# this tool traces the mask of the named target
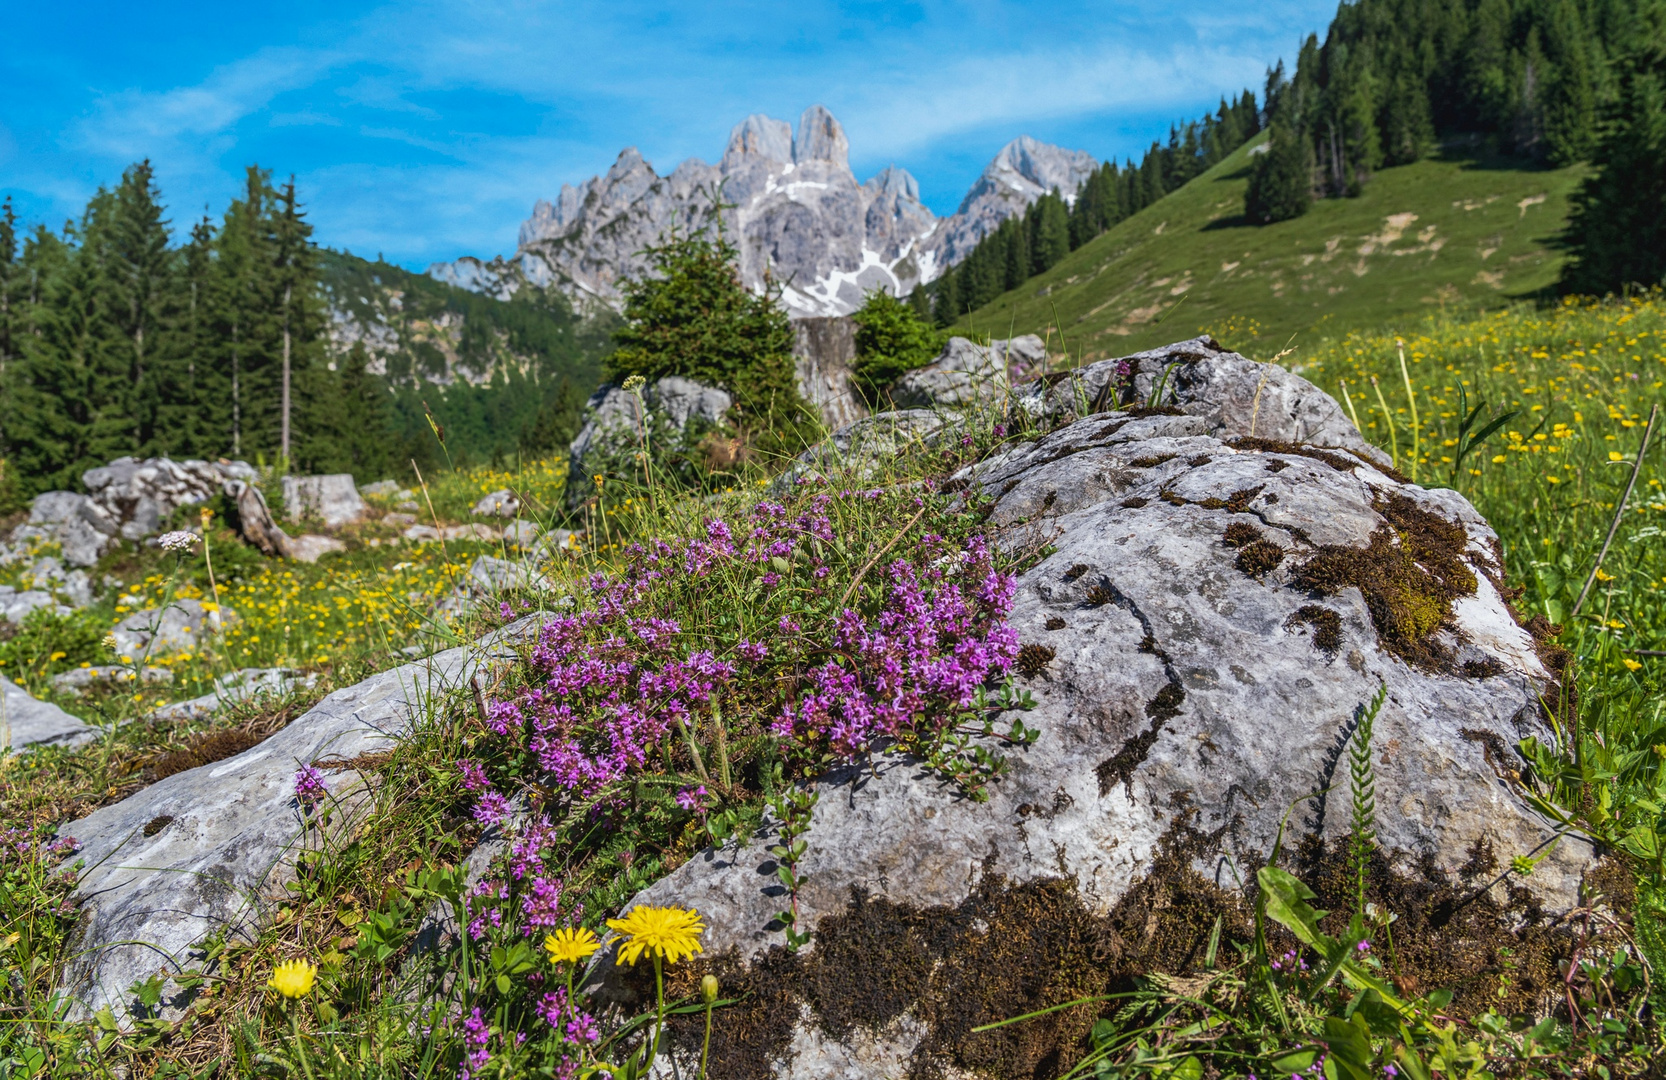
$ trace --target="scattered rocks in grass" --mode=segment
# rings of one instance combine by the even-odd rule
[[[237,619],[236,613],[222,606],[211,611],[212,606],[190,597],[172,600],[165,609],[150,609],[129,614],[118,623],[112,632],[117,656],[139,659],[165,656],[184,651],[195,651],[204,636],[217,633],[233,624]]]
[[[194,721],[205,719],[226,706],[245,702],[260,697],[282,698],[300,689],[307,689],[316,684],[317,676],[283,668],[247,668],[216,678],[213,691],[201,696],[164,706],[150,715],[153,720]]]
[[[274,735],[236,755],[171,775],[118,803],[100,809],[60,829],[81,842],[77,896],[82,937],[65,970],[62,989],[77,1002],[76,1014],[85,1016],[108,1004],[122,1023],[130,1022],[128,987],[159,973],[170,975],[194,963],[193,948],[215,931],[243,939],[270,918],[284,896],[304,822],[294,795],[294,776],[303,763],[352,760],[391,747],[436,697],[461,686],[481,667],[512,655],[507,647],[533,633],[536,624],[527,618],[475,643],[386,671],[330,695]],[[323,769],[323,778],[332,798],[347,811],[335,816],[336,827],[346,827],[361,781],[355,768]],[[164,993],[164,1015],[177,1016],[184,1001],[171,981]],[[172,821],[152,836],[144,836],[144,826],[165,815]]]
[[[56,705],[36,699],[24,689],[7,678],[0,677],[0,754],[19,751],[37,745],[75,745],[91,740],[98,731]]]
[[[29,540],[59,543],[65,563],[78,567],[91,566],[119,540],[137,541],[160,530],[161,524],[177,507],[203,502],[236,481],[251,481],[257,472],[245,462],[174,461],[167,458],[140,459],[124,457],[85,472],[81,478],[89,494],[46,492],[32,501],[30,520],[12,532],[13,546]]]
[[[286,476],[282,479],[285,516],[288,521],[315,520],[321,522],[326,529],[334,530],[357,521],[369,511],[350,474],[329,474],[313,476]]]
[[[483,497],[473,506],[471,513],[477,516],[489,516],[507,518],[514,518],[519,512],[521,503],[510,489],[501,489]]]
[[[60,673],[51,678],[53,689],[76,697],[83,691],[97,685],[115,685],[137,682],[143,685],[168,685],[174,681],[174,673],[170,669],[151,666],[145,666],[138,669],[124,665],[93,665]]]
[[[18,591],[11,586],[0,586],[0,613],[9,623],[20,624],[30,614],[37,609],[46,608],[54,610],[61,614],[66,614],[72,609],[56,602],[52,594],[44,590],[34,589]]]
[[[493,596],[505,592],[547,588],[551,585],[547,578],[525,562],[498,558],[490,556],[479,556],[469,570],[469,586],[475,592],[485,596]]]
[[[385,479],[361,485],[357,488],[361,496],[368,497],[380,497],[401,498],[410,497],[410,493],[402,488],[398,482],[391,479]]]
[[[286,548],[286,556],[293,560],[308,563],[315,563],[325,555],[347,550],[347,545],[340,539],[317,534],[303,534],[289,539]]]
[[[509,544],[522,547],[530,546],[538,538],[542,531],[538,525],[530,521],[520,520],[505,524],[502,535],[503,541]]]
[[[50,591],[73,608],[84,608],[92,603],[91,583],[85,570],[77,569],[66,572],[59,558],[45,556],[36,560],[20,579],[25,588]]]

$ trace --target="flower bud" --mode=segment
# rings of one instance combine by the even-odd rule
[[[700,985],[702,997],[706,1004],[710,1005],[718,998],[719,984],[715,975],[707,974],[702,977]]]

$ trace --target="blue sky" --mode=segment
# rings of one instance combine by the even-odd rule
[[[419,268],[436,259],[509,252],[534,200],[606,169],[623,147],[634,144],[663,175],[687,156],[716,161],[734,124],[754,111],[792,120],[810,103],[824,103],[844,125],[859,178],[894,162],[914,173],[932,210],[948,214],[999,146],[1023,133],[1103,157],[1137,155],[1169,125],[1246,86],[1259,90],[1265,67],[1328,23],[1335,0],[1264,0],[1256,4],[1166,0],[1060,3],[698,3],[563,2],[367,4],[348,0],[288,0],[281,4],[138,4],[58,1],[13,7],[0,48],[0,186],[26,221],[59,224],[133,160],[151,157],[177,229],[207,209],[220,214],[249,162],[295,177],[321,243]]]

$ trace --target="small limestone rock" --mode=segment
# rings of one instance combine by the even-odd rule
[[[355,522],[368,511],[350,474],[330,474],[315,476],[286,476],[283,480],[285,520],[294,521],[305,519],[320,521],[326,529],[336,529]]]
[[[549,580],[523,562],[486,556],[481,556],[475,560],[469,572],[470,588],[486,596],[493,596],[503,592],[533,589],[545,589],[549,587]]]
[[[434,527],[429,525],[415,524],[404,529],[402,535],[405,539],[415,542],[429,542],[441,540],[440,531]]]
[[[507,524],[504,528],[502,538],[505,542],[512,545],[524,547],[532,544],[541,533],[541,529],[537,524],[523,519]]]
[[[477,516],[488,516],[514,518],[520,511],[520,500],[508,489],[500,489],[481,498],[473,507],[471,513]]]
[[[237,619],[235,612],[223,607],[213,610],[196,599],[183,598],[172,601],[166,609],[151,609],[132,613],[118,623],[112,632],[117,655],[140,660],[150,657],[164,657],[183,651],[196,651],[204,638],[232,625]]]
[[[387,526],[402,529],[416,522],[416,518],[411,514],[395,512],[391,512],[382,516],[381,523]]]
[[[192,721],[204,719],[226,706],[264,696],[279,698],[286,696],[297,689],[310,688],[316,683],[316,676],[282,668],[247,668],[215,679],[215,689],[208,694],[162,707],[151,715],[154,720]]]
[[[477,523],[472,523],[445,527],[440,533],[446,541],[463,540],[473,540],[487,542],[496,542],[499,538],[499,532],[490,526]]]
[[[21,687],[4,678],[0,678],[0,754],[19,751],[37,745],[77,745],[97,736],[97,730],[53,704],[36,699]]]
[[[8,623],[19,624],[35,610],[43,608],[54,610],[62,614],[67,614],[71,609],[56,603],[51,593],[41,590],[29,590],[14,592],[9,590],[0,594],[0,610]]]
[[[51,681],[55,690],[77,696],[82,691],[97,684],[118,684],[136,681],[146,685],[165,685],[173,683],[174,675],[171,669],[149,666],[143,667],[136,673],[133,668],[122,665],[94,665],[64,672],[54,676]]]
[[[1046,364],[1045,345],[1037,335],[1026,335],[1010,340],[995,341],[986,347],[960,337],[950,338],[942,353],[927,366],[905,374],[897,380],[889,395],[896,406],[902,408],[963,407],[981,400],[997,400],[1006,394],[1014,370],[1026,373]]]
[[[325,555],[347,550],[347,545],[339,539],[317,534],[304,534],[289,539],[286,553],[290,559],[307,563],[315,563]]]
[[[399,483],[389,478],[359,486],[358,490],[361,495],[367,497],[373,497],[396,496],[401,490]]]

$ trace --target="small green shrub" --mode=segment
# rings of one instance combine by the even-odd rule
[[[614,333],[616,348],[605,360],[606,377],[619,382],[635,374],[650,383],[665,376],[683,376],[726,389],[735,401],[729,418],[747,445],[768,456],[797,453],[820,433],[813,412],[798,394],[792,362],[792,329],[772,290],[756,295],[742,284],[737,267],[737,252],[720,231],[715,235],[672,236],[665,244],[647,249],[653,264],[653,274],[625,284],[625,324]]]
[[[886,387],[905,373],[928,364],[942,348],[945,335],[920,317],[912,305],[881,290],[867,293],[863,306],[851,317],[858,326],[856,337],[857,356],[854,371],[859,390],[870,403],[877,403]]]

